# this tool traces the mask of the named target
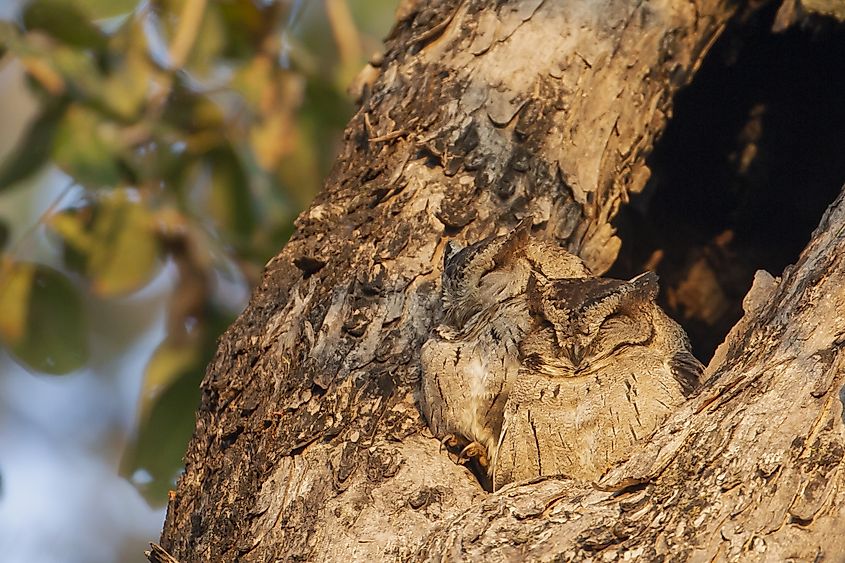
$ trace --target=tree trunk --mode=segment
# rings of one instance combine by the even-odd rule
[[[597,484],[546,478],[486,493],[467,469],[452,462],[427,430],[415,398],[419,383],[419,351],[440,315],[439,280],[444,244],[450,237],[471,242],[513,228],[524,216],[534,217],[535,232],[577,253],[599,275],[611,266],[621,245],[609,221],[650,176],[644,159],[668,118],[673,94],[689,80],[738,5],[721,1],[526,0],[507,2],[441,0],[404,4],[373,83],[363,85],[363,106],[347,128],[345,144],[323,192],[297,222],[297,232],[268,268],[246,311],[225,334],[204,381],[196,431],[186,457],[186,471],[170,504],[161,544],[181,561],[537,559],[691,558],[808,559],[845,553],[843,507],[842,346],[845,341],[845,202],[837,200],[800,259],[778,282],[762,276],[747,300],[746,315],[711,362],[707,384],[626,462]]]

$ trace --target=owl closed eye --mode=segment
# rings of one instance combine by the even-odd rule
[[[524,342],[525,356],[529,363],[542,359],[580,373],[588,367],[591,361],[602,359],[626,347],[648,344],[653,332],[651,313],[657,290],[657,277],[652,273],[647,273],[629,282],[597,278],[548,281],[536,277],[529,281],[529,300],[532,304],[532,311],[540,327],[538,331]]]
[[[598,358],[602,358],[628,347],[648,345],[651,339],[654,330],[653,325],[645,315],[631,314],[620,312],[612,315],[605,319],[600,326],[590,348],[591,355]]]

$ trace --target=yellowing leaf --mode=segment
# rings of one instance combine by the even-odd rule
[[[35,272],[35,265],[27,263],[14,263],[7,261],[0,266],[0,316],[0,337],[9,344],[13,346],[21,342],[26,332],[26,316],[32,282]]]
[[[132,20],[128,25],[121,29],[119,34],[114,37],[113,49],[118,49],[123,55],[117,66],[103,81],[98,96],[108,108],[124,119],[133,119],[137,117],[146,103],[154,70],[148,56],[147,41],[140,20]]]
[[[87,229],[82,217],[77,214],[63,212],[51,215],[47,220],[50,228],[55,232],[70,246],[77,251],[83,253],[89,253],[96,243]]]
[[[204,75],[214,68],[210,62],[218,58],[225,45],[226,39],[225,23],[222,18],[216,3],[209,3],[203,15],[199,31],[191,47],[188,62],[191,71],[200,75]]]
[[[131,190],[123,189],[101,194],[97,201],[86,207],[63,211],[48,218],[48,225],[61,239],[65,246],[65,264],[74,270],[84,272],[90,281],[93,292],[106,298],[133,292],[145,285],[157,271],[159,248],[153,214],[139,198],[133,198]]]
[[[28,75],[31,77],[55,98],[62,96],[66,90],[65,80],[59,71],[48,61],[43,58],[35,56],[21,56],[20,60]]]
[[[262,55],[255,57],[239,68],[237,72],[233,77],[230,86],[233,90],[238,91],[252,113],[259,113],[262,101],[262,94],[267,85],[268,81],[272,79],[273,61],[267,56]]]
[[[136,7],[138,3],[137,0],[65,0],[75,5],[86,14],[95,19],[108,18],[127,13]]]
[[[156,239],[150,214],[143,204],[129,200],[125,191],[118,191],[113,194],[98,211],[93,228],[93,237],[94,243],[89,254],[88,271],[94,292],[102,296],[115,296],[135,291],[147,283],[155,272],[158,258],[158,244]]]

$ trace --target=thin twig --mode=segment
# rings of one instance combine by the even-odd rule
[[[21,247],[26,241],[31,240],[32,235],[37,228],[44,224],[47,220],[56,210],[59,205],[77,183],[75,180],[71,179],[68,183],[54,199],[50,203],[46,209],[40,214],[37,220],[33,222],[11,246],[7,252],[8,256],[15,258],[19,256],[22,250]]]
[[[403,130],[396,130],[385,134],[367,139],[369,143],[373,143],[389,141],[407,134],[407,131]]]
[[[362,56],[359,34],[349,8],[347,0],[326,0],[326,12],[333,35],[338,48],[339,54],[344,66],[357,65]]]
[[[184,66],[190,53],[193,48],[205,14],[207,0],[186,0],[179,18],[179,25],[168,51],[171,69],[178,70]]]

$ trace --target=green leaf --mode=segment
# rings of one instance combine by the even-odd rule
[[[122,178],[121,167],[118,160],[120,147],[117,128],[114,123],[108,121],[92,110],[75,104],[69,107],[56,132],[53,145],[53,159],[65,172],[84,185],[94,187],[113,186],[119,183]]]
[[[142,418],[146,417],[160,395],[172,385],[179,377],[196,369],[199,364],[199,347],[195,339],[178,343],[173,339],[167,339],[159,345],[146,367],[139,411]]]
[[[32,121],[21,139],[17,142],[15,147],[0,166],[0,191],[9,187],[28,177],[39,170],[49,158],[58,123],[64,112],[64,104],[59,104],[44,111]]]
[[[182,466],[182,457],[192,434],[195,421],[194,412],[199,402],[200,394],[199,386],[204,370],[204,362],[196,361],[181,372],[169,377],[173,382],[159,393],[141,422],[137,437],[125,453],[121,465],[121,473],[130,478],[137,470],[145,470],[152,479],[149,483],[139,485],[139,489],[152,504],[160,506],[166,503],[168,490],[174,487],[174,480]]]
[[[113,17],[129,13],[137,6],[139,0],[71,0],[71,3],[75,5],[81,10],[88,14],[94,19],[100,19]]]
[[[253,56],[267,36],[277,29],[281,19],[287,8],[287,3],[278,2],[264,3],[258,3],[251,0],[232,0],[216,4],[226,27],[226,46],[223,55],[231,59],[245,59]]]
[[[250,189],[250,178],[233,148],[229,146],[208,153],[208,161],[212,170],[211,191],[208,204],[211,213],[225,233],[228,238],[238,241],[243,241],[251,234],[255,226],[256,219],[253,204],[253,196]]]
[[[3,221],[0,221],[0,252],[4,249],[9,239],[10,235],[10,228],[7,222]]]
[[[53,374],[63,374],[77,369],[83,366],[87,358],[86,318],[81,297],[72,282],[60,272],[41,264],[20,262],[4,264],[0,273],[0,308],[3,312],[0,323],[0,337],[17,359],[37,371]]]
[[[40,30],[57,39],[69,45],[87,49],[104,50],[107,42],[105,34],[94,24],[90,21],[86,15],[71,3],[64,0],[33,0],[26,5],[23,14],[23,24],[29,30]]]
[[[146,471],[152,479],[148,484],[135,484],[152,504],[161,505],[167,502],[167,491],[175,486],[174,480],[183,466],[182,459],[195,425],[194,414],[200,399],[200,385],[207,365],[217,348],[217,339],[234,320],[232,314],[211,306],[190,335],[165,340],[155,352],[147,367],[141,401],[139,431],[134,441],[126,451],[121,462],[121,474],[131,477],[137,469]]]

